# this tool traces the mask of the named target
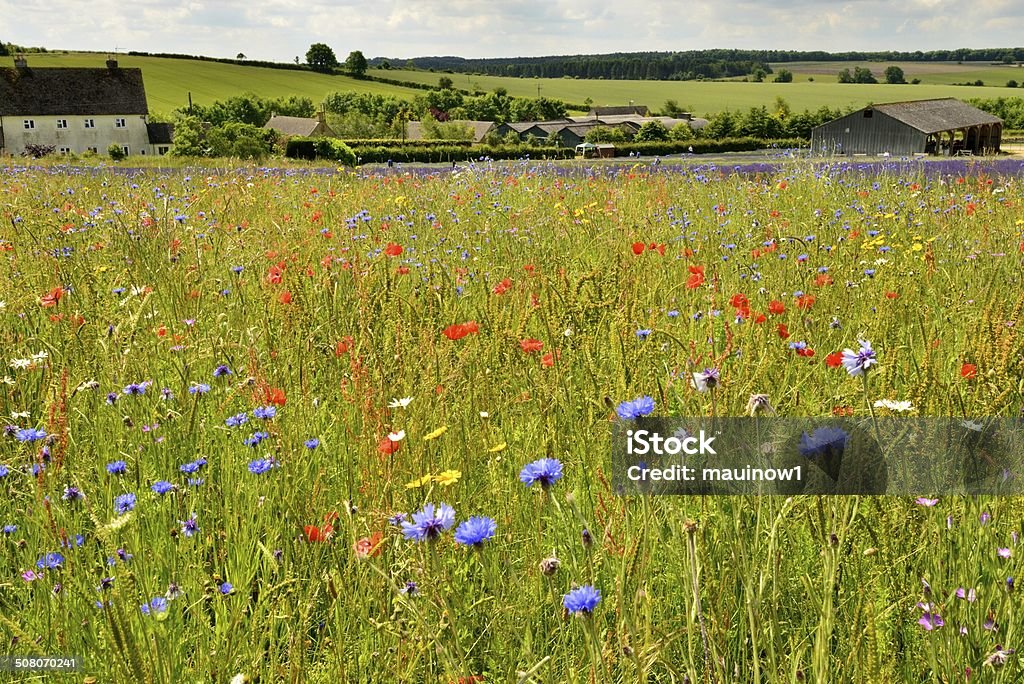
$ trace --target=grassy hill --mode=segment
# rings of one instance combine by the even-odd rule
[[[118,55],[119,66],[143,69],[147,98],[151,112],[169,112],[175,108],[187,106],[189,91],[195,103],[206,104],[245,92],[252,92],[263,97],[274,98],[293,94],[310,98],[319,103],[327,93],[334,91],[351,91],[392,94],[411,98],[418,90],[349,78],[301,71],[244,66],[197,60]],[[104,54],[84,53],[47,53],[28,55],[29,67],[103,67],[106,59]],[[9,56],[1,61],[7,67],[13,63]]]
[[[850,63],[799,63],[784,67],[793,70],[796,78],[792,83],[725,81],[631,81],[563,79],[537,79],[399,70],[369,70],[374,75],[420,83],[436,84],[442,75],[451,78],[456,88],[489,91],[502,86],[513,96],[536,97],[540,87],[540,94],[579,104],[589,97],[597,105],[645,104],[655,110],[670,98],[699,115],[728,109],[744,110],[754,106],[772,106],[776,97],[784,97],[794,110],[816,109],[824,105],[831,107],[860,106],[870,103],[947,97],[968,98],[990,98],[1024,95],[1024,89],[1010,89],[1003,87],[970,87],[949,85],[957,81],[977,80],[978,76],[961,75],[956,69],[934,71],[918,85],[854,84],[838,84],[835,76],[841,69],[856,66]],[[1024,69],[994,67],[983,72],[971,71],[967,74],[983,73],[1000,86],[1020,70],[1023,74],[1016,80],[1024,80]],[[821,70],[825,64],[835,67],[831,74],[799,72],[795,66]],[[880,78],[886,65],[871,64],[872,71]],[[1011,74],[997,81],[991,78],[990,71]],[[912,69],[907,74],[908,79],[916,76]],[[813,82],[807,80],[808,75],[815,77]]]
[[[539,94],[581,104],[589,97],[596,105],[627,104],[631,101],[657,109],[670,98],[701,116],[726,109],[740,110],[763,105],[771,107],[777,97],[782,97],[796,110],[864,105],[868,103],[944,97],[977,98],[1024,96],[1024,90],[1001,87],[1011,78],[1024,82],[1024,68],[1013,66],[942,63],[901,63],[907,78],[922,78],[920,85],[869,85],[836,83],[835,75],[842,69],[859,65],[845,62],[805,62],[774,66],[792,70],[796,79],[791,83],[667,81],[624,81],[567,79],[539,79],[435,73],[427,71],[370,69],[370,74],[380,77],[436,85],[440,76],[450,77],[458,89],[490,91],[502,86],[513,96],[535,97]],[[198,105],[250,91],[267,98],[293,94],[308,97],[318,102],[331,91],[372,92],[410,98],[424,91],[403,87],[333,75],[195,60],[120,55],[120,66],[142,68],[151,112],[166,112],[187,105],[189,91]],[[94,53],[29,54],[30,67],[102,66],[106,55]],[[972,82],[979,79],[988,84],[984,87],[954,86],[953,82]],[[872,63],[868,65],[880,79],[887,64]]]

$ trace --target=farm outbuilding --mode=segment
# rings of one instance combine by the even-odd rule
[[[1000,118],[953,98],[945,98],[872,105],[814,128],[811,139],[812,152],[818,154],[855,155],[900,155],[923,154],[949,155],[970,154],[991,154],[999,152],[1003,123]]]

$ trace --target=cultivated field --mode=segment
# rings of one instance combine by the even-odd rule
[[[670,98],[701,116],[724,110],[744,111],[755,106],[774,107],[776,97],[783,97],[794,110],[857,107],[870,103],[943,97],[972,98],[1012,97],[1024,91],[1001,87],[1011,78],[1024,82],[1018,67],[936,64],[904,65],[908,80],[916,76],[924,81],[919,85],[889,85],[837,84],[834,76],[842,68],[853,68],[854,63],[797,63],[787,66],[797,75],[794,83],[630,81],[559,79],[529,79],[437,73],[424,71],[370,69],[370,75],[436,86],[441,76],[452,78],[455,88],[486,91],[504,87],[512,96],[535,97],[539,94],[580,105],[589,97],[596,105],[645,104],[656,111]],[[118,55],[120,66],[142,68],[151,112],[166,113],[188,105],[188,91],[196,104],[207,104],[249,91],[268,98],[294,95],[308,97],[318,104],[329,92],[346,91],[381,93],[411,99],[422,90],[309,72],[271,69],[201,61]],[[66,53],[29,54],[29,66],[104,66],[105,54]],[[979,78],[988,84],[984,87],[951,86],[952,82],[973,82]],[[885,64],[871,64],[876,77],[882,80]]]
[[[921,168],[785,165],[732,175],[712,166],[583,169],[520,164],[464,168],[452,175],[368,175],[245,168],[164,172],[58,167],[0,168],[0,350],[0,412],[8,426],[0,440],[0,655],[78,656],[82,670],[65,681],[190,681],[331,682],[911,682],[1020,682],[1021,500],[995,497],[621,497],[610,486],[610,430],[631,415],[742,416],[759,393],[783,416],[1017,416],[1024,405],[1024,229],[1020,167],[966,169],[941,162]],[[871,344],[876,362],[860,377],[843,365],[840,352]]]

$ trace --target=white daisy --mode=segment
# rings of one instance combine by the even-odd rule
[[[413,396],[406,397],[393,399],[389,402],[388,406],[391,408],[405,408],[409,406],[413,400]]]
[[[396,432],[392,432],[388,434],[388,439],[393,442],[398,442],[402,440],[406,435],[405,430],[400,430]]]
[[[882,399],[874,401],[874,407],[879,408],[885,408],[894,412],[906,412],[914,410],[914,408],[911,401],[895,401],[887,399]]]

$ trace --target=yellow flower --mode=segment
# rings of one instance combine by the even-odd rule
[[[488,451],[491,453],[496,453],[504,450],[507,446],[507,444],[503,442],[492,447]]]
[[[423,436],[424,441],[430,441],[439,437],[444,434],[448,430],[447,426],[443,426]]]
[[[460,480],[462,475],[461,471],[449,469],[441,473],[434,478],[435,482],[442,486],[448,486],[456,483]]]
[[[405,487],[407,489],[417,489],[427,485],[431,483],[434,477],[428,474],[427,474],[406,484]]]

